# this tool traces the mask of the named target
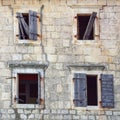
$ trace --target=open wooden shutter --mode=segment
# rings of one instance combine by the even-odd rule
[[[38,76],[38,104],[40,104],[41,98],[41,73],[39,71]]]
[[[87,93],[86,89],[87,91],[86,86],[86,74],[79,73],[75,73],[74,76],[74,100],[73,100],[76,107],[86,107],[87,105],[87,96],[86,91]]]
[[[109,108],[113,108],[114,106],[114,94],[113,79],[113,75],[109,74],[101,74],[101,93],[102,97],[101,95],[102,101],[102,107],[107,108],[105,107]]]
[[[19,22],[19,39],[24,39],[26,38],[24,37],[29,35],[29,29],[28,25],[25,21],[23,16],[22,13],[17,13],[17,17]]]
[[[30,9],[29,14],[29,39],[33,40],[37,40],[37,12],[31,11]]]
[[[90,17],[88,24],[83,37],[83,40],[88,40],[90,37],[91,32],[94,24],[95,18],[97,13],[95,12],[94,11]]]

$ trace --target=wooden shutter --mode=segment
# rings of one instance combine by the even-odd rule
[[[86,74],[76,73],[74,75],[74,100],[73,100],[76,107],[86,107],[87,105],[87,98],[86,89],[87,91],[86,86],[86,82],[87,78],[86,80]]]
[[[101,74],[101,93],[102,97],[101,95],[102,101],[102,107],[106,107],[113,108],[114,106],[114,94],[113,79],[113,75],[109,74]]]
[[[26,34],[28,37],[29,35],[29,29],[28,25],[25,21],[23,16],[22,13],[17,13],[17,17],[19,22],[19,39],[25,39]]]
[[[30,9],[29,14],[29,39],[33,40],[37,40],[37,12],[31,11]]]
[[[41,94],[41,73],[39,71],[38,76],[38,104],[40,104]]]
[[[23,38],[24,40],[25,38],[25,37],[23,29],[21,20],[20,15],[22,13],[17,13],[18,22],[19,26],[19,39]]]
[[[95,12],[94,11],[90,17],[88,24],[83,37],[83,40],[88,40],[90,36],[94,23],[95,19],[97,13]]]

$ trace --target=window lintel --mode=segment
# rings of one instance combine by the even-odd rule
[[[43,63],[36,61],[23,62],[9,61],[8,62],[9,68],[14,68],[12,69],[17,68],[41,68],[45,70],[47,69],[48,65],[47,63]]]
[[[70,65],[66,66],[70,69],[68,70],[75,70],[73,69],[78,70],[76,69],[80,70],[82,69],[83,70],[105,70],[106,68],[106,66],[105,65],[91,64],[72,64],[74,65]]]

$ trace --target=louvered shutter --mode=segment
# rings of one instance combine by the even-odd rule
[[[102,97],[101,95],[102,101],[102,107],[107,108],[105,107],[109,108],[113,108],[114,106],[114,94],[113,79],[113,75],[109,74],[101,74],[101,93]]]
[[[22,13],[17,13],[17,16],[19,24],[19,39],[25,39],[26,36],[29,36],[29,29],[28,25],[25,21],[23,16]]]
[[[37,40],[37,12],[31,11],[30,9],[29,14],[29,39],[33,40]]]
[[[38,76],[38,104],[40,104],[41,94],[41,73],[39,71]]]
[[[86,91],[87,93],[86,89],[87,91],[86,87],[86,83],[87,79],[86,78],[86,74],[79,73],[75,73],[74,76],[74,100],[73,100],[76,107],[86,107],[87,105],[87,96]]]
[[[90,37],[91,32],[94,24],[95,18],[97,13],[95,12],[94,11],[90,17],[88,24],[83,37],[83,40],[88,40]]]

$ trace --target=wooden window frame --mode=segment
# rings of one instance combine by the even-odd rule
[[[39,76],[41,75],[33,73],[31,74],[32,73],[28,74],[30,73],[25,74],[27,73],[22,74],[20,73],[21,74],[18,73],[17,77],[18,75],[18,96],[19,96],[17,101],[18,103],[19,104],[38,104],[39,99],[38,101],[38,99],[42,96],[39,96],[41,91],[38,91],[42,89],[38,87],[41,87],[40,84],[41,81]],[[33,96],[35,95],[31,96],[31,92],[32,92],[30,88],[31,84],[32,84],[35,83],[36,84],[37,82],[37,88],[36,86],[37,90],[36,88],[37,92],[36,90],[37,96]],[[25,91],[21,93],[20,90],[20,84],[23,83],[24,83],[25,87]],[[33,80],[29,78],[29,79],[24,78],[29,75],[31,75],[35,77],[36,76],[37,76],[36,81],[32,76]],[[22,95],[26,98],[25,102],[24,100],[21,100],[23,99],[19,97]],[[32,103],[32,101],[30,101],[30,97],[32,100],[32,98],[37,99],[33,102],[35,103]],[[21,78],[22,76],[22,80]],[[27,91],[27,95],[26,93]]]
[[[12,80],[12,106],[18,108],[22,108],[20,107],[24,108],[28,108],[27,107],[31,108],[32,107],[37,108],[35,107],[40,108],[44,108],[45,102],[45,95],[44,88],[45,90],[44,86],[45,82],[44,84],[44,69],[40,68],[39,69],[37,68],[24,68],[26,69],[22,68],[15,68],[17,67],[13,68],[12,73],[13,78],[16,78]],[[38,104],[26,104],[28,103],[24,104],[19,104],[17,100],[15,99],[18,98],[18,91],[19,83],[18,74],[39,74],[41,75],[40,82],[41,80],[40,86],[41,84],[41,90],[40,95],[41,93],[40,97],[41,96],[39,99]]]
[[[73,37],[72,42],[74,44],[80,45],[83,44],[89,44],[87,43],[92,44],[101,42],[100,41],[100,28],[99,24],[100,26],[99,19],[99,9],[98,8],[88,9],[90,8],[85,9],[87,8],[80,8],[80,10],[78,9],[74,12],[73,21],[73,27],[72,34],[73,32],[72,36],[73,35],[72,39]],[[78,30],[77,25],[77,15],[83,16],[87,15],[91,15],[94,11],[95,12],[97,13],[94,23],[94,27],[95,25],[94,30],[94,40],[86,40],[78,39],[77,36],[77,28]]]

